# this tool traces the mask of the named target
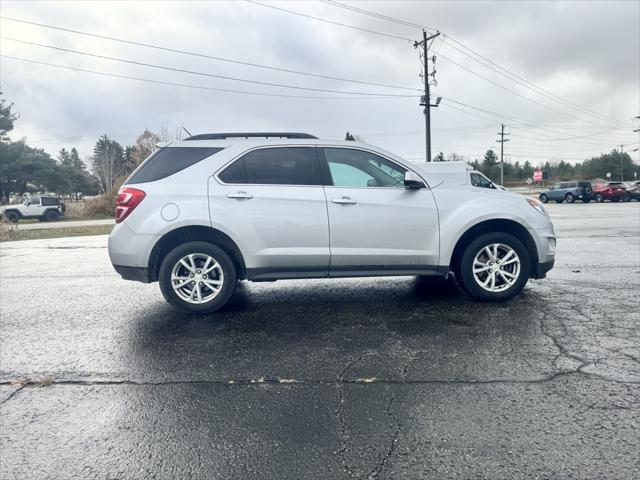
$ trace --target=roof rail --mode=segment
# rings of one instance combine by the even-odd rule
[[[222,140],[230,138],[276,138],[299,139],[316,139],[317,137],[306,133],[286,132],[236,132],[234,133],[209,133],[194,135],[187,138],[184,140]]]

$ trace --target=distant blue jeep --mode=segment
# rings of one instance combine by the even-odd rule
[[[582,200],[585,204],[591,201],[593,192],[593,188],[590,182],[586,181],[570,181],[568,182],[560,182],[556,183],[549,189],[539,195],[539,199],[544,203],[546,203],[550,200],[554,200],[558,203],[565,201],[568,203],[574,203],[578,199]]]

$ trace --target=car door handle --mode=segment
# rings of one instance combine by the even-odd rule
[[[239,192],[232,193],[228,193],[226,196],[227,198],[236,199],[252,199],[253,195],[243,191],[237,191]]]
[[[357,204],[357,201],[352,199],[349,197],[344,196],[340,198],[335,198],[331,201],[334,203],[344,205],[352,205]]]

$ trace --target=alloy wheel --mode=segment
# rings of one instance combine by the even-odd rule
[[[521,264],[520,258],[515,250],[509,246],[501,243],[495,243],[483,247],[476,255],[473,262],[473,275],[476,282],[479,286],[485,290],[493,293],[505,291],[514,285],[520,276]]]
[[[194,253],[182,257],[174,266],[171,272],[171,285],[175,293],[183,300],[192,304],[201,304],[209,302],[219,294],[224,283],[224,274],[222,268],[217,260],[211,256],[203,253]]]

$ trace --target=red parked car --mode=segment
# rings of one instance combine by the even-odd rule
[[[626,198],[627,194],[625,186],[622,182],[606,182],[608,183],[594,185],[593,190],[593,199],[597,202],[602,202],[607,199],[613,202],[617,202]]]

